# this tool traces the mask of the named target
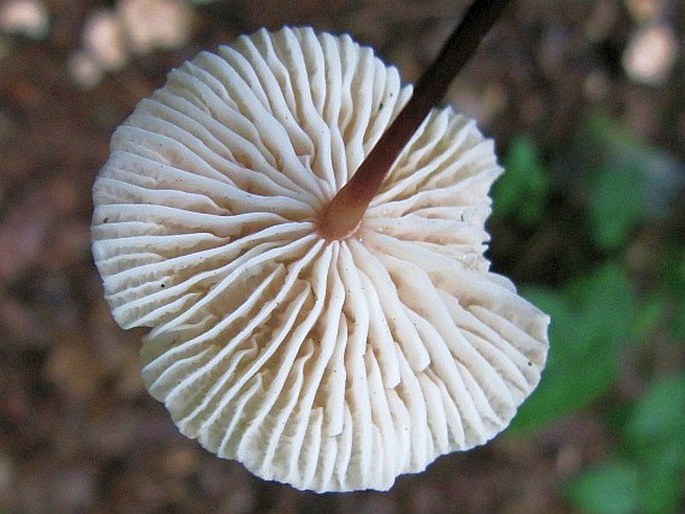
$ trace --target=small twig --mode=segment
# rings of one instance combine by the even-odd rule
[[[356,231],[367,208],[379,189],[393,163],[438,100],[443,97],[452,80],[473,54],[487,32],[491,27],[510,0],[475,0],[444,46],[437,58],[420,79],[410,100],[380,139],[345,186],[333,198],[319,220],[319,233],[327,239],[343,239],[352,235]]]

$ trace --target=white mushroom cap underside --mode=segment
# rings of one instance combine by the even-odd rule
[[[153,326],[142,347],[144,381],[153,396],[165,403],[180,430],[220,456],[239,460],[258,476],[318,491],[390,488],[398,474],[421,471],[439,455],[483,444],[503,429],[538,382],[546,356],[548,317],[516,294],[511,282],[487,270],[484,222],[490,211],[488,189],[500,173],[490,140],[485,140],[472,122],[448,108],[433,111],[396,162],[355,236],[341,242],[323,240],[316,231],[317,214],[346,182],[412,93],[401,85],[398,73],[348,38],[315,33],[310,29],[283,29],[272,34],[264,30],[219,49],[218,55],[204,52],[171,73],[166,85],[140,104],[112,139],[112,153],[94,185],[93,251],[115,319],[122,327]]]

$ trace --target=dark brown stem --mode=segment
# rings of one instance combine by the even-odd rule
[[[487,32],[510,0],[475,0],[466,13],[463,19],[447,41],[437,58],[420,79],[410,100],[383,135],[346,185],[336,194],[322,214],[318,223],[319,233],[328,240],[339,240],[349,237],[356,232],[369,205],[379,189],[393,163],[438,100],[442,98],[454,77],[462,68],[472,55]]]

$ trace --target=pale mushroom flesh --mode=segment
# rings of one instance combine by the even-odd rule
[[[489,271],[484,224],[490,212],[489,188],[500,173],[492,142],[483,137],[473,122],[447,108],[434,109],[399,157],[353,237],[328,242],[317,233],[317,215],[346,182],[411,95],[411,86],[402,86],[398,73],[348,37],[318,34],[309,28],[286,28],[274,33],[261,30],[213,53],[204,52],[170,73],[167,84],[141,103],[113,136],[110,156],[94,185],[93,252],[115,320],[123,327],[152,327],[142,345],[143,379],[152,396],[165,403],[180,431],[221,457],[239,460],[257,476],[316,491],[387,490],[400,474],[422,471],[440,455],[481,445],[503,430],[539,381],[546,357],[548,316],[519,296],[510,281]]]

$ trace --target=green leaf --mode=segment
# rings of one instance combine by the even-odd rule
[[[676,339],[682,343],[685,343],[685,299],[676,304],[676,311],[674,316],[671,322],[671,331]]]
[[[632,320],[634,316],[633,295],[628,279],[616,263],[609,263],[558,291],[542,288],[523,290],[521,294],[552,317],[549,331],[550,349],[542,379],[535,392],[524,402],[510,427],[510,434],[530,430],[559,417],[584,407],[601,397],[615,381],[617,376],[617,349],[628,337]]]
[[[639,470],[635,464],[623,461],[607,461],[597,466],[589,469],[569,484],[566,489],[567,496],[572,503],[585,512],[596,514],[630,514],[636,512],[639,504]]]
[[[667,514],[676,512],[680,493],[680,482],[682,474],[676,470],[659,465],[658,460],[645,461],[613,458],[598,464],[586,470],[566,486],[566,495],[573,504],[584,512],[607,514],[622,513]]]
[[[681,482],[682,472],[665,471],[660,469],[654,469],[650,466],[646,466],[641,473],[641,479],[638,512],[646,514],[675,514],[678,510],[678,505],[681,489]]]
[[[635,444],[641,446],[648,445],[652,446],[673,441],[681,444],[685,447],[685,390],[685,374],[658,380],[652,383],[635,406],[633,415],[626,428],[627,435]]]
[[[641,479],[640,512],[657,514],[675,512],[680,494],[680,482],[685,466],[685,394],[685,373],[677,376],[658,379],[652,382],[633,408],[633,412],[625,428],[625,440],[626,450],[631,454],[641,470]]]
[[[682,343],[685,342],[685,246],[678,242],[675,242],[668,245],[664,251],[663,257],[656,272],[658,277],[663,294],[670,305],[668,320],[669,329],[676,340]]]
[[[655,294],[643,299],[641,308],[636,313],[636,315],[632,323],[630,338],[637,343],[641,343],[647,340],[649,336],[655,332],[666,315],[667,309],[667,300]]]
[[[626,242],[635,226],[643,219],[645,208],[645,189],[646,183],[645,176],[639,168],[629,165],[624,166],[604,166],[599,169],[592,186],[590,202],[589,217],[591,231],[596,243],[602,248],[608,250],[615,249]]]
[[[617,344],[627,341],[635,315],[634,296],[630,282],[620,262],[610,260],[586,276],[571,282],[567,288],[567,295],[575,304],[577,309],[583,316],[582,324],[584,330],[594,343],[597,351],[603,351],[605,345],[610,348],[615,348]]]
[[[523,226],[528,227],[532,226],[539,222],[543,214],[549,186],[549,182],[536,145],[532,138],[525,136],[520,136],[513,140],[504,161],[506,171],[496,183],[493,189],[493,212],[495,217],[512,217]]]

